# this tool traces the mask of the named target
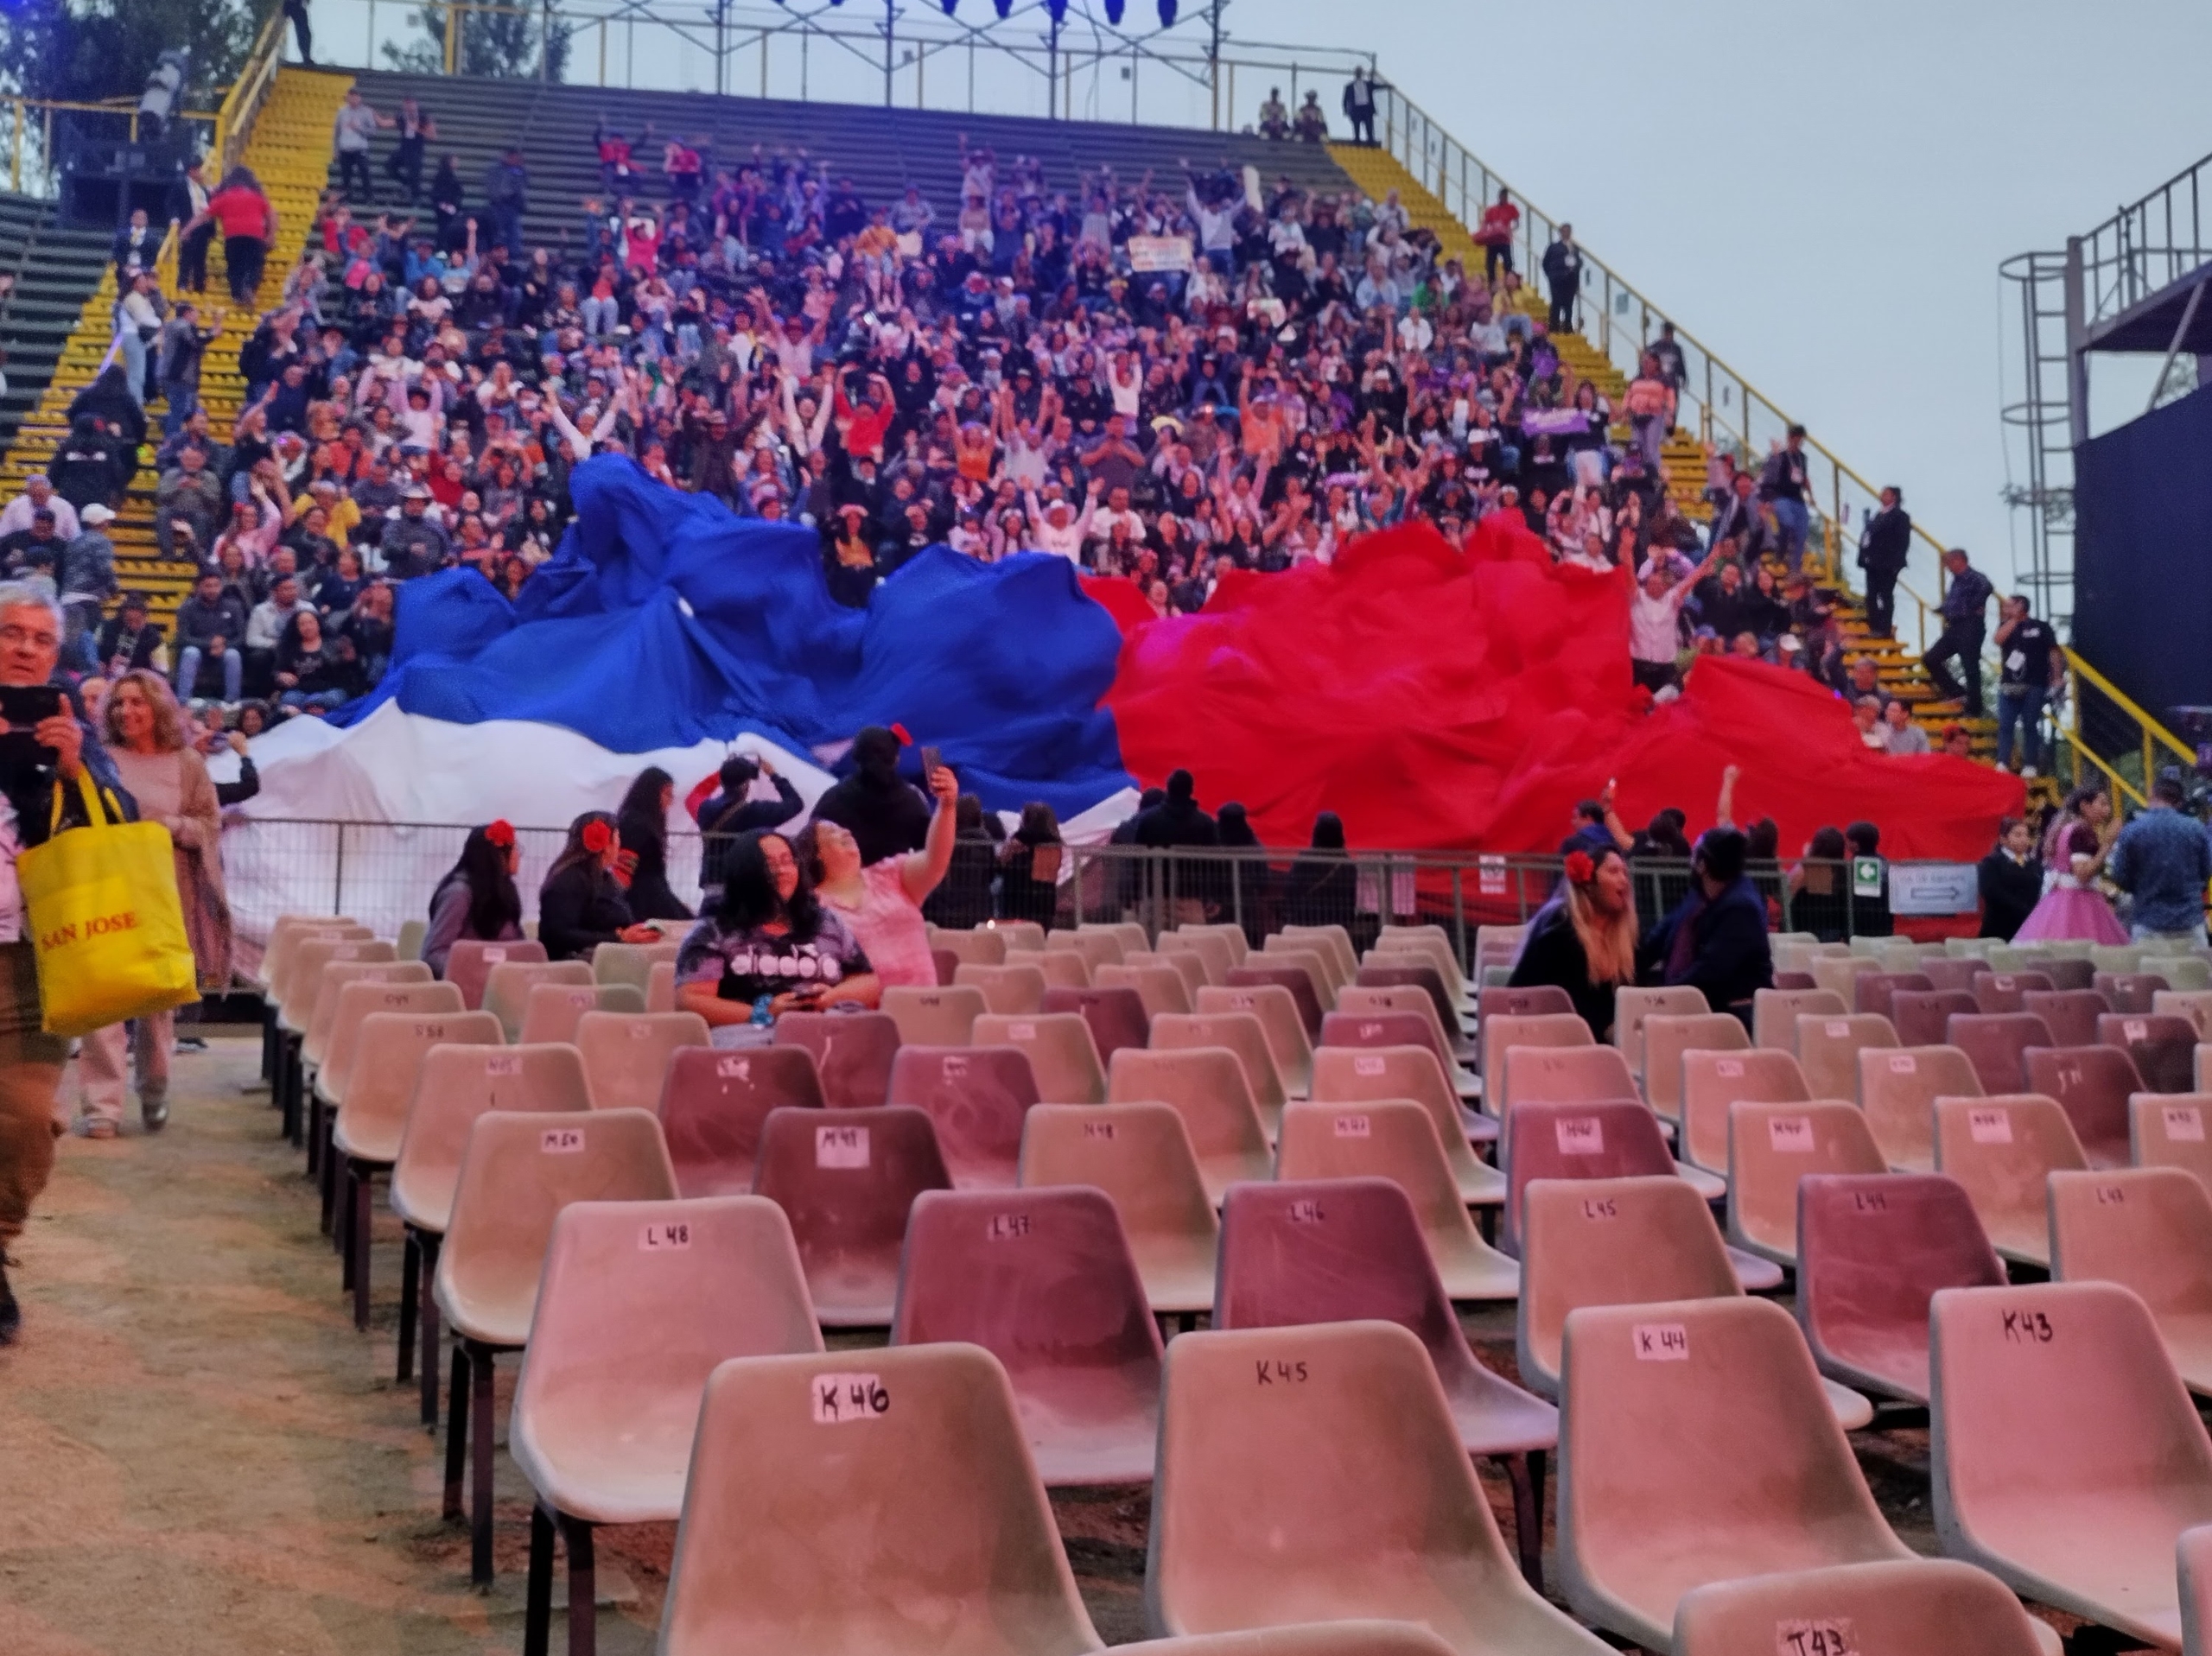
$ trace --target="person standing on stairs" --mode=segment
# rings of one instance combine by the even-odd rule
[[[307,0],[283,0],[283,13],[292,27],[300,62],[304,67],[317,67],[311,55],[312,36]]]
[[[209,203],[208,211],[225,237],[225,254],[232,304],[242,308],[256,303],[267,250],[278,233],[278,218],[253,172],[241,165],[231,170]]]
[[[385,163],[385,173],[404,191],[404,202],[411,208],[422,196],[423,165],[427,142],[436,136],[435,121],[423,111],[416,98],[411,94],[403,98],[396,121],[397,137]]]
[[[204,162],[196,158],[188,163],[172,196],[171,221],[181,224],[177,282],[180,292],[202,293],[206,290],[207,249],[214,233],[214,222],[207,210],[212,194],[205,180]]]
[[[368,158],[373,136],[378,129],[392,127],[396,123],[367,105],[358,85],[348,90],[334,121],[334,144],[340,174],[339,187],[347,201],[372,205],[375,197]]]
[[[1559,227],[1557,239],[1546,249],[1541,263],[1550,294],[1550,310],[1548,326],[1553,334],[1573,331],[1577,326],[1576,304],[1579,295],[1582,257],[1570,223],[1562,223]]]
[[[1967,717],[1980,719],[1986,713],[1980,659],[1986,631],[1986,606],[1994,592],[1989,579],[1973,568],[1964,549],[1953,548],[1944,554],[1944,566],[1950,578],[1938,612],[1945,625],[1936,644],[1923,657],[1923,666],[1940,697],[1947,701],[1963,699]],[[1963,685],[1948,668],[1956,662],[1964,676]]]
[[[1771,509],[1779,530],[1780,551],[1791,574],[1801,568],[1809,530],[1809,463],[1804,453],[1805,428],[1794,424],[1789,428],[1785,441],[1773,447],[1759,477],[1758,495]]]
[[[2000,659],[1997,765],[2010,769],[2016,727],[2018,732],[2023,777],[2037,777],[2044,759],[2041,719],[2048,698],[2063,683],[2064,657],[2052,627],[2033,616],[2029,598],[2017,593],[2000,601],[1999,622],[1995,637]]]
[[[1885,638],[1894,638],[1894,594],[1896,584],[1909,559],[1912,528],[1909,514],[1903,509],[1901,491],[1892,485],[1880,491],[1880,510],[1866,518],[1857,557],[1858,567],[1865,573],[1865,612],[1869,636]]]
[[[1374,84],[1364,67],[1356,67],[1343,93],[1343,109],[1351,127],[1355,143],[1370,147],[1376,144],[1375,130],[1376,102]]]

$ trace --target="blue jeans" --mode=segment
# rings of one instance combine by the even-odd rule
[[[195,387],[188,384],[164,381],[162,387],[166,404],[162,422],[164,438],[174,437],[185,425],[198,406]]]
[[[147,360],[146,346],[137,327],[126,323],[120,327],[117,336],[121,362],[128,377],[130,394],[141,410],[144,408]]]
[[[2040,771],[2043,766],[2041,718],[2049,694],[2043,687],[2025,686],[2015,688],[2000,688],[1998,701],[1999,728],[1997,747],[1997,765],[2008,768],[2013,749],[2015,727],[2018,726],[2022,765]]]
[[[1778,497],[1770,503],[1777,525],[1780,549],[1789,568],[1794,572],[1801,568],[1809,531],[1809,511],[1802,502]]]
[[[296,711],[327,712],[343,705],[349,698],[342,692],[334,690],[308,692],[294,689],[283,692],[279,698],[280,706]]]
[[[173,688],[180,701],[188,701],[194,697],[203,656],[199,645],[185,645],[179,653]],[[226,701],[235,702],[242,699],[243,657],[238,650],[226,648],[219,658]]]

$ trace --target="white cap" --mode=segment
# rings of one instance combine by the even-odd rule
[[[112,510],[99,503],[94,503],[86,506],[79,514],[80,521],[85,523],[97,526],[105,524],[113,520],[116,515]]]

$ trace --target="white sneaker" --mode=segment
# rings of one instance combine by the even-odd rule
[[[2023,767],[2020,774],[2024,780],[2035,780],[2038,775],[2037,768],[2030,765]]]

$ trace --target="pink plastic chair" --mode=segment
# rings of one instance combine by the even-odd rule
[[[1433,965],[1422,963],[1387,963],[1373,958],[1358,968],[1355,980],[1357,987],[1383,988],[1399,987],[1418,987],[1427,994],[1445,1030],[1450,1031],[1459,1029],[1459,1011],[1440,970]]]
[[[2153,996],[2158,991],[2171,987],[2162,974],[2145,973],[2117,974],[2096,972],[2091,986],[2107,999],[2112,1012],[2141,1016],[2153,1011]]]
[[[1808,1175],[1798,1185],[1797,1318],[1822,1373],[1853,1387],[1923,1406],[1929,1399],[1929,1301],[1940,1288],[2002,1285],[2008,1279],[1963,1187],[1948,1175],[1932,1174]]]
[[[1999,973],[1992,971],[1975,974],[1972,987],[1977,1011],[1986,1015],[2013,1013],[2024,1010],[2022,997],[2030,991],[2049,993],[2056,987],[2051,980],[2041,972]]]
[[[1324,1015],[1320,1046],[1372,1048],[1423,1045],[1434,1053],[1447,1076],[1457,1078],[1462,1072],[1455,1054],[1439,1049],[1435,1028],[1427,1018],[1412,1012],[1332,1012]]]
[[[741,1050],[687,1046],[672,1053],[658,1112],[681,1192],[687,1198],[744,1194],[752,1190],[761,1128],[768,1114],[780,1107],[821,1110],[825,1103],[812,1056],[804,1047],[770,1045]]]
[[[462,989],[466,1010],[481,1010],[486,986],[493,966],[507,962],[543,963],[549,958],[544,945],[533,940],[515,940],[496,942],[464,939],[456,941],[448,955],[445,979]]]
[[[1993,1095],[2028,1092],[2024,1054],[2028,1047],[2056,1045],[2047,1025],[2037,1016],[2019,1012],[1994,1014],[1954,1012],[1948,1019],[1939,1041],[1965,1051],[1986,1093]]]
[[[1979,1009],[1971,992],[1940,989],[1929,992],[1897,991],[1893,993],[1891,1016],[1902,1047],[1945,1044],[1948,1020],[1953,1014],[1974,1014]]]
[[[1909,973],[1875,973],[1860,974],[1854,981],[1854,1009],[1857,1013],[1891,1016],[1891,999],[1897,992],[1931,993],[1937,987],[1924,972]]]
[[[1513,1487],[1520,1555],[1524,1575],[1541,1589],[1543,1457],[1557,1441],[1558,1415],[1551,1405],[1492,1373],[1475,1360],[1423,1240],[1419,1220],[1402,1186],[1380,1177],[1238,1184],[1225,1199],[1212,1328],[1219,1329],[1280,1327],[1372,1319],[1397,1323],[1414,1333],[1429,1352],[1468,1453],[1500,1459]]]
[[[1045,1013],[1075,1013],[1083,1017],[1090,1028],[1103,1064],[1110,1065],[1114,1052],[1126,1047],[1143,1049],[1148,1043],[1149,1018],[1137,990],[1125,987],[1086,988],[1048,987],[1042,1009]]]
[[[1287,989],[1293,996],[1310,1041],[1318,1039],[1320,1031],[1323,1010],[1309,974],[1298,966],[1266,966],[1262,955],[1248,956],[1248,964],[1230,969],[1225,975],[1225,985],[1230,987],[1250,987],[1273,984]]]
[[[956,1189],[1005,1189],[1016,1184],[1024,1115],[1040,1098],[1027,1053],[1011,1046],[929,1047],[909,1045],[899,1048],[893,1066],[887,1103],[920,1107],[931,1117],[941,1153]]]
[[[847,1111],[776,1109],[766,1118],[760,1137],[754,1193],[775,1200],[789,1218],[817,1318],[824,1328],[887,1327],[894,1309],[899,1256],[912,1202],[923,1191],[950,1189],[950,1181],[927,1114],[909,1106]]]
[[[791,1012],[780,1016],[774,1027],[773,1044],[801,1046],[813,1054],[827,1106],[831,1108],[873,1107],[886,1102],[892,1063],[900,1040],[896,1022],[887,1014]]]
[[[2091,1168],[2119,1168],[2131,1164],[2130,1097],[2146,1089],[2127,1051],[2110,1045],[2089,1044],[2029,1049],[2024,1055],[2028,1091],[2053,1097],[2066,1112]]]
[[[2096,968],[2092,961],[2085,959],[2046,959],[2038,960],[2037,968],[2050,978],[2055,992],[2085,991],[2094,988]]]
[[[1979,957],[1923,959],[1919,968],[1920,973],[1929,978],[1934,990],[1971,993],[1976,974],[1992,970],[1987,960]]]
[[[2091,989],[2086,987],[2026,992],[2019,1010],[2043,1018],[2059,1047],[2088,1046],[2096,1043],[2096,1018],[2113,1010],[2104,996]]]
[[[1151,1481],[1158,1425],[1162,1343],[1112,1199],[1096,1188],[1065,1186],[1003,1192],[928,1192],[913,1203],[903,1254],[891,1342],[895,1346],[967,1341],[991,1352],[1005,1367],[1040,1479],[1048,1488],[1139,1483]]]
[[[931,949],[931,955],[936,976],[936,982],[940,987],[950,987],[954,983],[957,972],[962,961],[960,955],[952,950],[942,949]]]
[[[2199,1035],[2190,1018],[2172,1014],[2114,1012],[2098,1019],[2097,1042],[2126,1050],[2143,1080],[2143,1090],[2158,1093],[2183,1093],[2195,1090],[2195,1052]]]
[[[1519,987],[1489,986],[1479,988],[1477,999],[1479,1020],[1496,1016],[1521,1017],[1574,1012],[1574,1006],[1567,991],[1554,985]]]
[[[1777,970],[1773,974],[1773,987],[1786,991],[1808,991],[1819,987],[1818,982],[1808,972],[1799,970]]]

